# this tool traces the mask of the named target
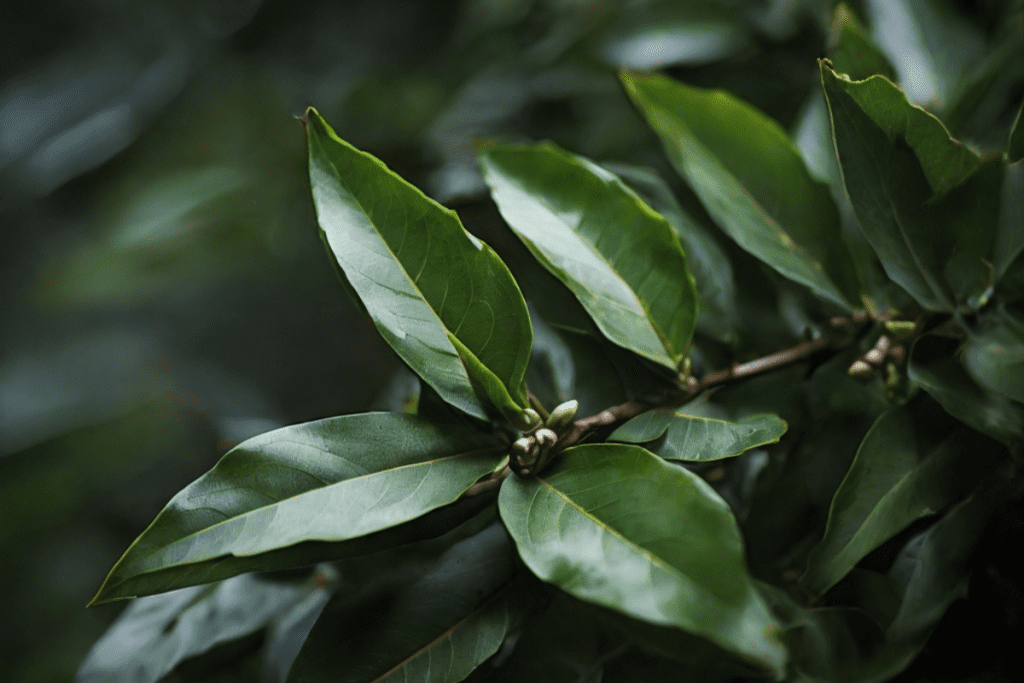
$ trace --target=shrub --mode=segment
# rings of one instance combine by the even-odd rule
[[[952,138],[938,117],[909,102],[886,62],[842,5],[835,16],[832,60],[820,60],[822,103],[835,151],[832,186],[813,175],[790,136],[768,116],[728,93],[693,87],[661,75],[621,71],[622,86],[701,205],[685,208],[656,170],[618,164],[601,165],[551,144],[480,143],[479,163],[497,210],[536,260],[512,273],[495,251],[464,229],[459,219],[368,154],[343,141],[313,108],[305,115],[311,186],[322,235],[344,285],[416,378],[416,390],[399,394],[395,411],[340,416],[284,428],[247,440],[174,498],[116,564],[92,604],[138,597],[86,660],[78,678],[88,682],[132,670],[136,680],[156,680],[193,655],[240,656],[213,645],[233,642],[260,649],[266,677],[297,682],[329,680],[624,680],[888,680],[916,659],[981,562],[990,574],[1004,571],[990,540],[1018,520],[1024,391],[1024,130],[1019,113],[1000,153],[980,154]],[[712,223],[736,244],[721,242]]]

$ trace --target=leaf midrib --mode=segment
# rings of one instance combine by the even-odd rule
[[[276,506],[314,492],[319,492],[332,487],[391,472],[443,462],[485,453],[495,449],[491,448],[482,448],[424,461],[367,473],[359,476],[340,480],[324,486],[307,490],[288,497],[280,499],[271,504],[249,509],[242,513],[204,527],[157,548],[143,556],[134,560],[131,564],[137,564],[172,546],[203,534],[222,525],[238,520],[264,509]],[[144,575],[178,566],[185,566],[212,560],[224,555],[217,555],[212,557],[189,561],[145,571],[132,577]],[[248,487],[234,487],[249,490],[255,490]]]
[[[825,281],[816,283],[817,288],[827,285],[831,291],[830,296],[835,297],[845,306],[850,306],[846,296],[833,281],[825,270],[824,265],[791,237],[774,217],[768,213],[760,201],[749,192],[744,184],[740,182],[732,172],[722,165],[714,153],[705,145],[684,124],[677,124],[705,153],[705,157],[724,175],[729,179],[755,210],[773,230],[777,239],[776,244],[780,245],[784,250],[793,252],[809,263],[815,269]],[[644,93],[640,93],[640,97],[646,101],[652,108],[657,108],[664,114],[674,119],[671,112],[659,103],[655,102]]]
[[[367,222],[394,261],[413,289],[434,317],[441,329],[457,337],[457,333],[452,331],[444,322],[413,278],[409,274],[404,263],[399,259],[370,216],[361,202],[357,199],[350,186],[344,179],[333,160],[326,153],[318,138],[317,143],[321,158],[325,160],[333,171],[333,178],[342,186],[365,217]],[[469,371],[463,366],[463,374],[467,385],[472,391],[472,382],[469,376]],[[457,358],[459,354],[453,344],[451,348]],[[473,280],[469,279],[471,291],[475,287]],[[463,319],[468,313],[468,306],[464,312]],[[385,172],[392,173],[389,169],[384,168]],[[373,278],[367,278],[379,285]],[[428,259],[424,258],[424,268]],[[360,271],[364,278],[368,276]],[[338,258],[336,251],[333,255]],[[353,148],[354,153],[359,151]],[[491,331],[493,335],[493,324]]]
[[[907,483],[923,466],[925,462],[921,462],[913,466],[896,481],[878,500],[876,504],[872,505],[871,509],[862,522],[858,524],[854,532],[833,557],[827,566],[832,569],[849,551],[854,544],[862,535],[869,524],[880,517],[882,508],[892,501],[905,487]]]
[[[914,247],[904,226],[900,214],[897,210],[890,191],[889,184],[885,182],[881,167],[875,154],[868,147],[868,154],[881,182],[882,188],[892,213],[893,220],[918,272],[931,292],[945,308],[952,311],[952,304],[931,276]],[[847,103],[841,98],[839,103],[843,108],[847,121],[853,122],[854,118],[851,114]],[[851,95],[841,88],[835,88],[852,100],[854,99]],[[866,112],[857,105],[859,109],[870,119]]]
[[[551,216],[566,227],[569,233],[590,250],[607,268],[615,278],[623,284],[643,313],[662,346],[668,359],[674,364],[674,355],[666,335],[654,319],[651,312],[632,287],[596,246],[581,236],[567,220],[563,219],[544,197],[533,194],[517,182],[509,175],[505,173],[506,181],[516,186],[519,191],[543,206]],[[624,310],[634,312],[630,309],[625,307],[621,303],[598,292],[600,298]],[[578,225],[582,224],[590,206],[584,206]],[[593,296],[595,292],[587,292]]]
[[[554,486],[547,480],[536,476],[537,481],[551,491],[568,505],[606,532],[637,551],[651,563],[671,575],[675,576],[695,593],[702,596],[710,597],[718,606],[722,613],[728,613],[730,606],[717,595],[702,588],[690,577],[666,561],[630,540],[582,507]],[[677,623],[674,618],[672,623]]]
[[[479,615],[499,594],[510,586],[515,579],[513,578],[493,591],[472,610],[439,636],[424,645],[387,671],[374,679],[371,683],[380,683],[418,657],[429,651],[439,643],[448,638],[465,624]],[[506,625],[508,620],[506,610]]]

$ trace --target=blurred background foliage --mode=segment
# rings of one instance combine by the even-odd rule
[[[314,104],[348,141],[371,152],[435,198],[459,209],[466,227],[494,245],[516,272],[525,255],[484,195],[474,156],[476,138],[548,139],[591,158],[659,168],[690,215],[709,221],[693,196],[677,180],[615,79],[616,67],[666,71],[689,84],[727,89],[771,115],[793,133],[813,172],[829,180],[837,174],[814,60],[830,52],[842,71],[842,40],[873,39],[910,96],[948,122],[952,133],[983,151],[999,149],[1024,93],[1024,4],[1019,0],[866,0],[847,4],[859,23],[832,24],[832,0],[701,0],[692,2],[589,0],[173,0],[136,3],[117,0],[6,4],[0,16],[0,293],[0,653],[0,678],[9,681],[66,681],[120,608],[83,609],[113,562],[173,494],[212,466],[231,445],[276,426],[383,406],[402,390],[400,364],[338,286],[320,244],[307,188],[303,131],[295,117]],[[763,310],[738,311],[751,329],[779,330],[747,343],[773,349],[804,330],[797,303],[778,300]],[[527,273],[520,280],[529,300],[542,307],[538,287]],[[737,286],[754,292],[761,268],[752,265]],[[733,263],[751,265],[753,259],[721,240]]]

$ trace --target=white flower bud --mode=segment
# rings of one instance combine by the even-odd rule
[[[522,412],[521,416],[524,422],[518,426],[525,431],[529,431],[542,424],[542,418],[533,408],[527,408]]]
[[[556,432],[560,432],[566,428],[574,419],[578,409],[579,404],[577,400],[572,400],[561,404],[552,411],[547,421],[547,427]]]

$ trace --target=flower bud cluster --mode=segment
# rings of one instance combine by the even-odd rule
[[[549,462],[560,435],[569,428],[578,409],[578,402],[574,400],[559,405],[549,416],[544,426],[540,426],[516,440],[512,445],[510,453],[510,468],[520,476],[534,476]],[[531,408],[525,411],[537,415]],[[537,423],[541,422],[538,414]]]

